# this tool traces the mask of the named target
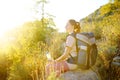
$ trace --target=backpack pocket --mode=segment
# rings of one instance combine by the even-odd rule
[[[78,56],[78,61],[77,62],[79,63],[77,63],[79,67],[83,69],[87,69],[88,67],[87,63],[88,59],[87,61],[88,57],[87,59],[88,56],[87,51],[83,50],[80,50]]]

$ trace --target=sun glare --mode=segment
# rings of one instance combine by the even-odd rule
[[[4,34],[4,30],[3,32],[1,28],[0,30],[0,39],[4,36],[5,32]]]
[[[20,25],[29,20],[30,20],[30,11],[29,13],[32,2],[32,0],[1,0],[0,3],[0,37],[3,37],[6,32]]]

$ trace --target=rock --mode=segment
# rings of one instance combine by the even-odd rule
[[[61,78],[64,80],[99,80],[98,77],[98,75],[92,70],[91,69],[87,70],[82,70],[78,69],[80,70],[70,71],[66,72],[61,75]]]

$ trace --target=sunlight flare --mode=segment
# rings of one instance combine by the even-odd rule
[[[0,3],[0,13],[1,11],[0,18],[0,23],[1,21],[0,26],[0,37],[3,37],[6,32],[14,28],[19,26],[25,22],[32,19],[29,18],[31,18],[30,15],[31,17],[30,8],[32,4],[32,0],[1,0]]]

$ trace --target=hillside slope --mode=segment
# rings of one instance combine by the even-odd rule
[[[109,3],[105,5],[102,6],[93,13],[84,18],[80,20],[81,24],[81,26],[84,28],[81,30],[86,31],[91,31],[95,32],[97,39],[101,39],[99,38],[104,37],[108,35],[108,32],[110,36],[111,35],[114,33],[118,35],[120,30],[119,26],[120,24],[120,2],[118,3]]]
[[[108,80],[109,77],[110,79],[111,80],[119,80],[120,78],[120,74],[119,76],[120,72],[120,63],[118,62],[119,65],[115,65],[111,67],[111,63],[113,62],[113,57],[115,54],[119,54],[116,56],[120,57],[120,46],[119,48],[120,44],[120,2],[116,2],[112,3],[109,3],[102,6],[94,12],[89,15],[86,17],[80,20],[81,25],[82,29],[81,30],[85,32],[92,32],[90,31],[94,32],[95,36],[97,40],[98,51],[99,53],[97,62],[95,68],[96,66],[96,69],[100,75],[102,79],[103,80]],[[113,76],[110,76],[111,75]]]

